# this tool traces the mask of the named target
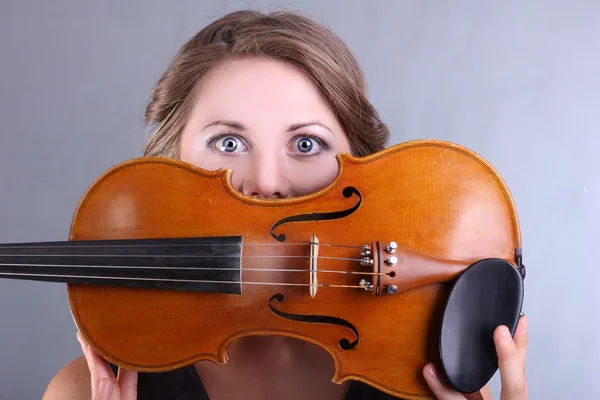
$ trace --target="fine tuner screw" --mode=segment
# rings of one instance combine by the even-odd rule
[[[397,243],[393,241],[387,246],[386,251],[391,254],[396,252],[397,247]]]
[[[387,286],[387,292],[392,295],[397,293],[398,291],[397,285],[391,284]]]
[[[397,264],[397,257],[393,256],[387,260],[385,261],[389,266],[393,266]]]
[[[365,257],[360,260],[361,266],[372,266],[374,262],[373,259],[367,257]]]
[[[363,245],[361,251],[361,256],[364,257],[370,256],[372,253],[371,254],[371,249],[369,245]]]

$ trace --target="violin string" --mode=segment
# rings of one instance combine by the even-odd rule
[[[149,247],[205,247],[209,246],[214,247],[237,246],[237,247],[241,246],[245,247],[250,246],[254,247],[259,246],[306,246],[314,244],[321,246],[333,247],[354,248],[360,249],[363,246],[355,245],[332,244],[324,243],[300,242],[296,242],[294,243],[228,243],[224,244],[220,243],[205,243],[173,244],[116,244],[112,245],[104,244],[92,244],[88,245],[78,244],[72,247],[77,248],[112,248]],[[0,244],[0,249],[52,249],[70,247],[69,245],[75,243],[80,243],[77,241],[68,241],[56,243],[64,243],[64,246],[58,245],[52,246],[29,244],[24,245],[6,244]]]
[[[140,269],[144,270],[151,269],[155,269],[167,271],[180,270],[211,271],[237,271],[237,269],[212,267],[208,268],[188,267],[167,267],[145,266],[121,266],[99,265],[58,264],[10,264],[0,263],[0,267],[41,267],[64,268],[96,268],[119,269]],[[250,271],[271,272],[301,272],[306,273],[313,272],[309,269],[300,269],[256,268],[245,268],[241,267],[240,272]],[[356,275],[367,275],[384,276],[384,273],[378,273],[357,271],[339,270],[318,270],[317,273],[334,273]]]
[[[10,273],[0,272],[0,275],[31,277],[60,278],[83,278],[88,280],[92,280],[96,279],[101,280],[113,279],[120,280],[149,281],[172,282],[199,283],[210,283],[219,284],[223,283],[228,284],[234,284],[245,285],[243,284],[260,285],[287,286],[300,286],[307,287],[312,286],[338,288],[357,288],[364,289],[364,286],[354,285],[324,284],[304,284],[300,283],[278,282],[237,281],[222,281],[200,280],[176,279],[150,278],[115,277],[89,276],[67,275],[39,274]]]
[[[51,255],[41,254],[37,255],[23,254],[0,254],[0,259],[3,257],[78,257],[94,257],[137,258],[150,258],[154,257],[163,258],[239,258],[243,259],[248,258],[311,258],[311,255],[285,256],[287,255],[268,255],[264,256],[260,255],[243,255],[239,257],[232,255],[176,255],[128,254],[121,255],[115,254],[87,254],[83,255],[71,254],[61,254]],[[361,261],[361,259],[326,256],[317,256],[318,259],[327,259],[349,261]]]

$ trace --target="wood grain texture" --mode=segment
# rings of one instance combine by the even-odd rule
[[[277,334],[303,339],[328,350],[337,368],[333,381],[357,379],[388,393],[406,398],[430,398],[431,394],[420,372],[427,362],[439,360],[438,337],[443,308],[453,278],[476,259],[495,257],[513,261],[515,249],[521,247],[517,214],[508,188],[493,167],[481,157],[458,145],[440,141],[416,141],[400,144],[363,159],[339,155],[340,173],[330,186],[309,196],[279,200],[260,200],[243,197],[229,185],[230,171],[207,172],[184,163],[158,158],[139,158],[117,165],[98,178],[85,194],[74,216],[69,240],[243,235],[243,269],[269,268],[310,270],[310,241],[313,234],[320,240],[318,270],[344,270],[372,272],[374,268],[362,266],[356,261],[327,258],[332,257],[359,259],[361,245],[398,243],[398,263],[392,268],[383,263],[390,255],[383,251],[377,253],[383,273],[395,272],[395,277],[383,276],[379,295],[360,289],[319,287],[313,299],[307,286],[242,285],[242,295],[182,292],[80,285],[68,285],[70,305],[77,326],[94,349],[111,362],[138,371],[167,371],[205,359],[225,363],[227,346],[245,335]],[[357,204],[358,196],[343,197],[343,188],[355,187],[363,197],[359,209],[345,218],[313,222],[295,222],[279,226],[274,230],[287,236],[282,245],[269,233],[274,223],[291,215],[347,210]],[[340,317],[355,326],[361,338],[353,350],[341,350],[339,343],[344,337],[352,342],[357,338],[348,327],[292,321],[275,315],[267,305],[274,294],[284,295],[284,301],[270,303],[283,313]],[[243,281],[309,283],[309,273],[242,271]],[[360,279],[373,279],[369,276],[318,273],[318,283],[357,285]],[[392,296],[383,289],[392,282],[401,290]],[[327,243],[358,247],[327,247]],[[290,258],[278,256],[307,256]]]

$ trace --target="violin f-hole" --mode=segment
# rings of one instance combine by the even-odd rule
[[[344,350],[351,350],[357,346],[360,338],[358,331],[351,323],[341,318],[321,315],[307,315],[286,313],[278,310],[271,304],[275,301],[282,303],[284,300],[284,296],[279,293],[271,297],[268,302],[268,306],[272,312],[280,317],[291,320],[296,321],[310,323],[319,323],[337,325],[346,327],[354,333],[357,339],[351,342],[346,338],[340,339],[339,344],[340,348]]]
[[[316,212],[307,214],[302,214],[286,217],[274,223],[270,232],[272,237],[277,241],[282,242],[286,240],[286,234],[275,234],[274,230],[281,225],[288,223],[295,222],[318,221],[340,219],[353,214],[360,206],[362,202],[362,195],[356,188],[349,186],[342,190],[342,194],[345,198],[349,198],[353,195],[357,195],[358,199],[357,203],[349,209],[340,211],[326,212],[320,213]]]

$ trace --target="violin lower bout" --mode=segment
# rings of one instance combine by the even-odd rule
[[[339,383],[349,379],[360,380],[383,391],[406,398],[419,398],[430,396],[421,372],[427,362],[438,360],[437,347],[438,319],[423,318],[422,313],[434,315],[440,310],[447,295],[447,286],[432,285],[394,296],[378,297],[361,290],[337,290],[333,288],[320,288],[315,298],[311,298],[307,288],[263,287],[244,285],[242,294],[201,293],[77,285],[70,285],[70,293],[76,322],[84,336],[102,356],[117,365],[138,371],[155,372],[173,370],[205,359],[220,364],[227,362],[227,350],[234,341],[252,335],[279,335],[305,340],[325,350],[330,354],[335,370],[332,380]]]

